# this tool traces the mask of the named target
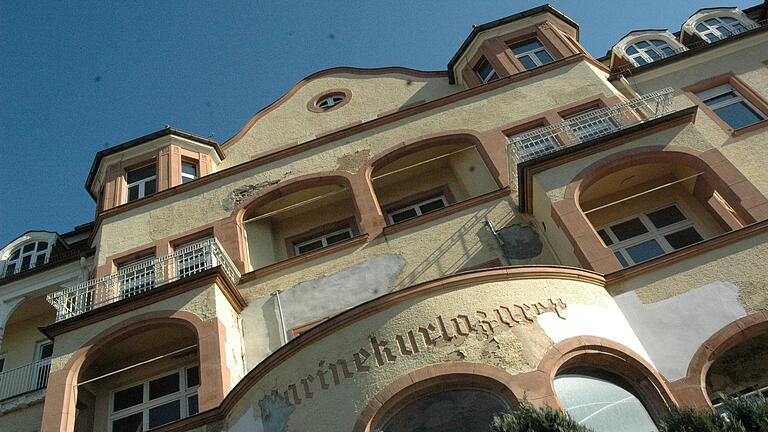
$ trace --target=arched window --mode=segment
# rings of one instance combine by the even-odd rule
[[[765,360],[768,356],[768,334],[763,334],[747,340],[735,346],[724,353],[713,362],[706,376],[706,389],[710,400],[718,411],[722,412],[723,408],[721,404],[723,397],[728,396],[734,397],[740,395],[744,395],[748,397],[768,397],[768,369],[765,365]]]
[[[596,432],[644,432],[657,431],[654,421],[643,403],[624,379],[616,375],[596,370],[572,370],[557,376],[554,381],[556,393],[564,409],[574,420]]]
[[[49,241],[36,241],[27,243],[14,249],[10,254],[7,260],[5,270],[5,275],[9,275],[44,264],[47,260],[50,249]]]
[[[739,20],[732,17],[721,16],[706,19],[698,23],[694,27],[699,34],[701,36],[710,42],[714,42],[734,35],[740,33],[747,31],[747,26]]]
[[[475,388],[455,388],[447,390],[443,390],[431,393],[408,403],[388,417],[374,431],[379,432],[451,432],[484,431],[488,430],[494,416],[501,413],[510,411],[510,407],[506,401],[499,396],[487,390]]]
[[[650,39],[648,40],[642,40],[629,45],[625,48],[625,52],[629,59],[639,66],[671,56],[676,54],[676,50],[670,46],[668,42],[661,39]]]

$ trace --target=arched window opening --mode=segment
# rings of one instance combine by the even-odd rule
[[[715,42],[729,37],[739,33],[745,32],[749,29],[746,25],[736,18],[724,16],[719,16],[706,19],[698,23],[694,27],[699,34],[701,36],[710,42]]]
[[[79,376],[77,392],[76,431],[132,432],[154,428],[197,414],[199,410],[197,393],[201,383],[197,336],[192,329],[178,324],[165,323],[141,332],[133,332],[117,338],[109,346],[88,359]]]
[[[457,387],[433,392],[409,402],[384,420],[374,431],[381,432],[449,432],[488,431],[494,415],[511,411],[509,404],[499,396],[485,389]]]
[[[564,409],[574,420],[596,432],[646,432],[658,430],[646,406],[634,389],[625,379],[618,375],[597,369],[585,368],[571,368],[555,376],[554,384],[557,395]]]
[[[741,226],[733,209],[712,184],[708,174],[678,163],[657,161],[652,163],[638,163],[605,175],[587,187],[579,196],[579,205],[606,247],[610,249],[622,267],[628,267],[691,245]]]
[[[488,167],[474,144],[463,140],[426,147],[391,158],[375,167],[371,176],[373,187],[388,225],[392,225],[427,214],[448,206],[495,190],[499,188]]]
[[[706,378],[706,389],[710,400],[717,410],[721,412],[724,410],[721,403],[724,396],[736,397],[740,395],[757,398],[761,396],[768,397],[768,335],[761,335],[752,338],[732,348],[716,359],[709,369]]]
[[[659,39],[650,39],[636,42],[626,47],[625,52],[631,61],[632,61],[639,66],[674,55],[677,51],[667,41]]]
[[[247,210],[244,216],[244,225],[251,269],[257,269],[296,256],[307,254],[348,240],[360,235],[359,218],[352,193],[348,186],[340,184],[326,184],[328,185],[309,186],[286,192],[275,192]]]
[[[52,245],[47,241],[36,241],[27,243],[14,249],[10,254],[6,262],[5,273],[6,276],[44,264],[47,262]]]

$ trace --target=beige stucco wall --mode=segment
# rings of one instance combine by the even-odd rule
[[[39,431],[43,416],[43,404],[41,400],[40,402],[21,408],[0,415],[0,430],[16,432],[35,432]]]
[[[43,310],[33,315],[19,316],[12,316],[12,320],[7,325],[2,342],[2,350],[0,350],[0,357],[5,357],[5,363],[3,369],[5,371],[31,363],[35,360],[37,342],[46,341],[49,339],[39,331],[39,328],[44,327],[53,323],[55,319],[55,312],[49,306],[48,310]]]

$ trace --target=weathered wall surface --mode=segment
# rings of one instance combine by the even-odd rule
[[[0,414],[0,430],[18,432],[36,432],[40,430],[43,414],[43,406],[42,399],[38,399],[36,402],[26,406],[22,405],[16,409]],[[3,410],[7,407],[3,406],[0,410]],[[25,401],[22,400],[17,402],[23,403]]]

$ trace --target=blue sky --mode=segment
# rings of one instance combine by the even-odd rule
[[[419,69],[442,70],[476,23],[480,24],[540,5],[541,1],[450,0],[434,1],[178,1],[104,2],[5,1],[0,7],[0,182],[0,247],[27,230],[40,229],[64,232],[93,219],[95,206],[83,186],[95,152],[157,130],[166,124],[223,142],[237,132],[253,114],[286,92],[294,83],[313,72],[335,66],[376,67],[398,65]],[[705,0],[659,1],[555,0],[551,3],[581,24],[581,43],[596,57],[603,55],[619,38],[632,29],[665,28],[676,31],[688,16],[701,7],[726,6],[748,7],[760,2],[731,0],[726,4]]]

